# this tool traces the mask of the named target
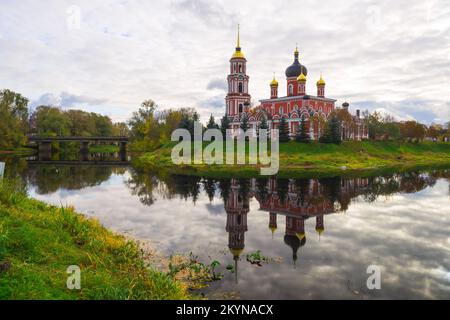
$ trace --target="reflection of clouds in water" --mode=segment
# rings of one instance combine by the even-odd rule
[[[450,298],[449,283],[450,248],[449,227],[450,199],[448,195],[448,183],[440,179],[434,187],[426,189],[414,194],[395,194],[379,198],[372,203],[364,202],[362,197],[354,198],[345,213],[325,215],[325,232],[320,239],[315,230],[315,218],[305,221],[307,243],[298,250],[298,260],[294,268],[291,248],[284,243],[285,217],[278,214],[278,227],[273,236],[268,227],[269,219],[268,212],[259,211],[259,203],[254,198],[250,202],[250,211],[248,215],[248,230],[245,234],[245,249],[239,264],[239,282],[237,289],[232,280],[233,275],[227,274],[226,280],[216,283],[212,286],[219,290],[239,290],[243,298],[274,298],[297,299],[332,298]],[[129,178],[128,173],[123,176],[115,175],[101,185],[74,191],[63,190],[47,195],[32,195],[59,206],[61,202],[75,205],[77,209],[97,218],[106,226],[121,232],[128,231],[137,238],[148,239],[158,242],[161,248],[169,252],[191,252],[215,255],[225,265],[234,263],[231,256],[217,253],[228,245],[228,234],[225,230],[226,218],[223,201],[216,196],[211,204],[205,192],[201,193],[195,205],[189,200],[176,198],[169,200],[155,191],[156,201],[151,207],[142,204],[136,196],[132,196],[123,181]],[[382,266],[382,288],[379,292],[364,289],[367,278],[366,269],[371,264]],[[282,257],[282,262],[275,262],[259,267],[253,266],[245,261],[245,255],[260,249],[266,257]]]
[[[223,203],[214,204],[210,203],[207,203],[205,206],[208,212],[213,215],[223,215],[225,214],[224,209]]]

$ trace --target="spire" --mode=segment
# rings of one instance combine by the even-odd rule
[[[317,85],[325,85],[326,84],[323,78],[322,73],[321,74],[319,81],[318,80]]]
[[[298,60],[299,56],[299,53],[298,44],[296,44],[296,47],[294,52],[295,60]]]
[[[273,79],[270,84],[272,86],[278,86],[278,82],[275,77],[275,73],[273,73]]]
[[[272,239],[274,239],[274,234],[277,229],[277,227],[274,226],[270,227],[270,228],[272,235]]]
[[[238,29],[237,40],[237,44],[236,48],[240,48],[240,24],[238,24]]]
[[[237,58],[241,58],[245,59],[245,55],[244,54],[241,50],[240,43],[240,26],[238,23],[238,27],[237,40],[235,52],[232,57],[232,59]]]
[[[238,262],[239,258],[234,257],[235,265],[235,283],[238,284]]]

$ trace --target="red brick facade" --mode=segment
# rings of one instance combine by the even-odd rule
[[[261,100],[258,106],[250,108],[251,97],[248,90],[249,77],[246,73],[246,65],[247,61],[241,50],[238,37],[238,44],[230,62],[230,73],[228,77],[228,93],[226,97],[226,114],[231,122],[230,127],[234,130],[238,130],[243,116],[247,116],[250,124],[250,129],[256,130],[263,116],[267,121],[270,128],[277,129],[281,118],[285,118],[290,130],[291,137],[295,136],[302,117],[305,117],[307,127],[313,140],[318,140],[324,131],[324,124],[328,118],[336,109],[336,100],[325,97],[325,82],[322,77],[317,82],[317,90],[316,95],[308,95],[306,91],[307,73],[306,67],[300,64],[298,49],[294,53],[294,63],[286,71],[286,96],[279,97],[279,84],[274,78],[270,85],[270,99]],[[347,122],[342,124],[343,139],[359,140],[368,138],[367,128],[357,112],[358,116],[350,116],[353,122],[351,124]]]

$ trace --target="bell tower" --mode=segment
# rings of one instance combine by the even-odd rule
[[[235,115],[239,115],[249,109],[251,97],[248,92],[249,77],[246,73],[246,63],[247,61],[244,54],[241,49],[240,42],[240,29],[238,25],[237,45],[236,46],[235,51],[230,60],[230,73],[228,76],[228,93],[226,97],[226,115],[229,117],[234,117]]]

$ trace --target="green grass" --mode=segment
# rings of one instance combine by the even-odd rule
[[[0,299],[170,299],[190,299],[185,286],[166,274],[150,268],[137,244],[107,230],[99,222],[89,219],[69,208],[59,208],[28,198],[24,192],[18,191],[14,183],[5,181],[0,182]],[[66,271],[69,265],[78,265],[81,269],[81,290],[70,291],[66,286],[67,276]]]
[[[351,141],[340,145],[316,143],[304,144],[293,142],[280,144],[280,165],[279,176],[294,177],[350,175],[371,175],[393,170],[398,171],[439,166],[450,167],[450,143],[435,143],[431,142],[413,143],[366,141]],[[226,177],[231,174],[235,176],[244,177],[259,175],[259,167],[255,165],[184,165],[178,166],[173,164],[171,160],[171,150],[175,143],[171,143],[163,146],[153,152],[143,154],[135,162],[136,166],[143,169],[162,170],[171,173],[178,173],[219,177]],[[341,169],[346,166],[346,170]]]

